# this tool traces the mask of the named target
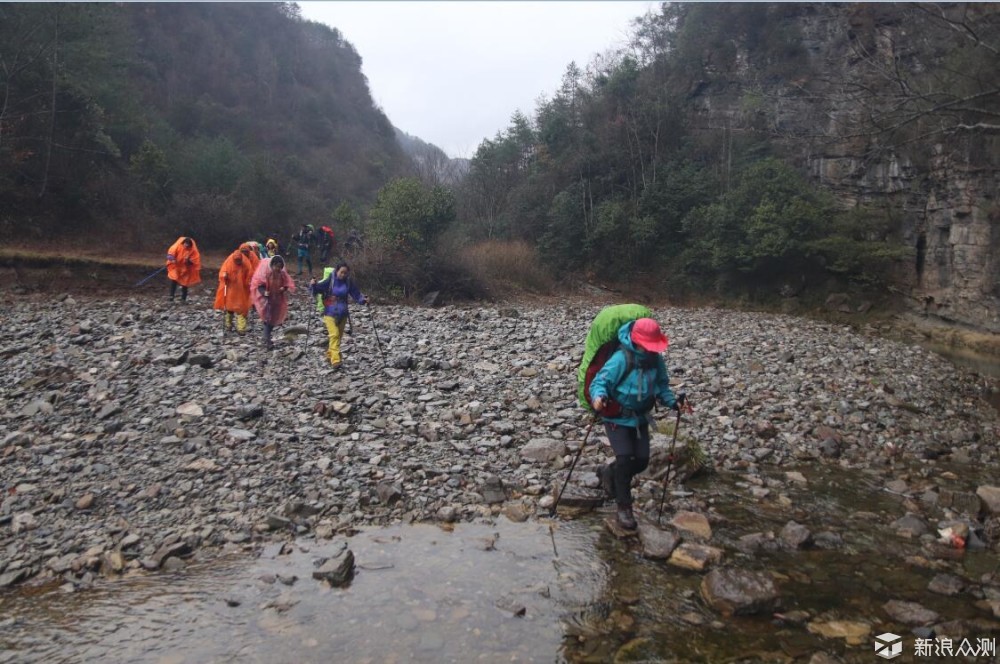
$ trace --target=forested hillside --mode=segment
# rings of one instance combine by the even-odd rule
[[[337,30],[301,19],[294,4],[86,4],[0,4],[0,233],[9,238],[52,239],[105,237],[116,245],[140,250],[188,232],[197,235],[204,246],[227,248],[252,235],[285,234],[302,222],[326,222],[342,202],[357,206],[372,199],[385,182],[413,169],[397,143],[391,123],[373,103],[361,66],[361,57]]]
[[[851,4],[671,3],[636,21],[630,45],[581,66],[571,63],[556,94],[541,101],[531,117],[515,113],[508,128],[480,145],[458,198],[459,217],[472,237],[527,240],[564,275],[586,273],[605,281],[643,277],[670,292],[773,297],[851,287],[890,288],[952,320],[1000,329],[1000,234],[993,230],[1000,218],[1000,131],[1000,6],[988,4]]]

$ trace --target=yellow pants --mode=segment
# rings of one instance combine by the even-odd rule
[[[341,363],[341,356],[340,345],[346,318],[341,318],[339,324],[332,316],[324,316],[323,321],[328,331],[329,339],[328,350],[327,355],[332,365],[337,366]]]
[[[248,321],[246,316],[240,314],[226,311],[225,316],[225,322],[224,324],[227,329],[231,329],[232,325],[232,317],[235,316],[236,322],[236,331],[240,334],[244,334],[247,329],[247,325]]]

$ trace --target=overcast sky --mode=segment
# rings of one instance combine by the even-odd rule
[[[300,2],[303,18],[335,26],[360,54],[373,98],[397,128],[443,149],[451,157],[471,157],[480,142],[507,128],[511,115],[518,109],[532,117],[539,95],[553,95],[568,64],[573,60],[583,69],[594,55],[626,41],[631,19],[644,14],[659,3],[624,1],[438,1],[377,1]]]

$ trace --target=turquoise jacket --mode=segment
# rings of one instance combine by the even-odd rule
[[[676,398],[669,385],[669,377],[662,355],[647,352],[638,348],[632,343],[630,335],[634,321],[630,321],[619,327],[618,336],[620,346],[597,373],[590,386],[590,393],[593,398],[612,396],[625,410],[622,417],[614,418],[604,417],[604,421],[624,426],[636,427],[641,423],[649,423],[649,415],[656,399],[669,408],[675,406]],[[624,348],[634,356],[632,368],[626,376],[627,360]]]

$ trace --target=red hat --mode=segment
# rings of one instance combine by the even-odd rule
[[[661,331],[657,322],[650,318],[639,318],[633,325],[630,337],[633,344],[645,351],[659,353],[666,349],[668,345],[668,339]]]

